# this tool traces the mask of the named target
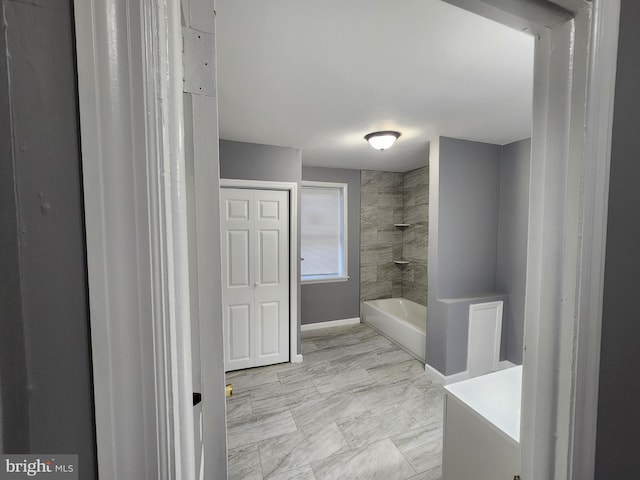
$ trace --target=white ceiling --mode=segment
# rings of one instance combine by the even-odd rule
[[[533,38],[525,33],[513,30],[437,0],[217,0],[217,35],[220,135],[222,139],[302,148],[304,165],[403,172],[426,164],[428,141],[438,135],[501,144],[509,143],[530,136],[533,72]],[[364,134],[378,130],[398,130],[403,134],[393,148],[383,152],[374,151],[363,139]]]

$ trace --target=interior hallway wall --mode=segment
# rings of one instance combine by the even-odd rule
[[[523,348],[528,227],[531,144],[530,138],[500,147],[500,182],[496,285],[496,291],[508,293],[509,301],[504,304],[503,317],[502,356],[513,363],[522,364]]]
[[[430,166],[429,245],[429,277],[427,329],[430,333],[427,337],[427,363],[447,376],[466,370],[469,297],[473,297],[472,303],[504,300],[501,358],[521,364],[528,224],[530,145],[529,139],[504,146],[441,137],[431,143]]]
[[[640,151],[640,108],[640,66],[638,50],[640,43],[640,3],[635,0],[622,0],[621,9],[612,139],[610,184],[607,229],[599,386],[595,480],[640,478],[640,463],[637,458],[640,447],[640,418],[638,410],[640,403],[640,376],[632,372],[640,361],[640,323],[638,319],[638,293],[640,289],[640,223],[638,219],[638,207],[640,203],[640,163],[637,156]]]
[[[327,321],[357,318],[360,314],[359,292],[360,286],[360,171],[356,170],[312,167],[302,167],[302,179],[308,181],[317,181],[341,183],[346,183],[348,192],[348,271],[349,279],[345,281],[301,285],[301,324],[319,323]]]
[[[234,179],[255,180],[279,182],[295,182],[300,186],[302,178],[302,155],[301,150],[293,148],[265,145],[225,140],[221,139],[219,143],[220,179]],[[298,327],[301,323],[301,287],[299,282],[298,287],[298,308],[296,312]],[[301,338],[298,334],[297,352],[301,352]],[[300,201],[298,197],[298,224],[300,224]],[[300,233],[298,229],[298,251],[300,251]]]
[[[0,148],[2,152],[0,163],[0,336],[0,373],[2,416],[3,453],[51,453],[79,455],[79,479],[97,479],[95,427],[89,321],[85,239],[75,55],[75,46],[72,5],[68,0],[37,0],[28,2],[2,2],[3,33],[0,37]]]

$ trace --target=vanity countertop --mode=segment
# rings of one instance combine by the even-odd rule
[[[520,433],[521,394],[522,376],[522,366],[514,367],[445,386],[445,390],[495,426],[519,443]]]

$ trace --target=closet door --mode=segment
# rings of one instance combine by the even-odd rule
[[[222,188],[221,217],[223,285],[223,314],[225,342],[225,368],[228,371],[289,361],[289,276],[288,253],[289,217],[288,192],[280,191]]]
[[[255,365],[259,366],[288,361],[289,357],[289,219],[288,191],[255,190],[255,272],[254,295],[256,340],[255,351]]]

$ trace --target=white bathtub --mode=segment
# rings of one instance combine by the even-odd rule
[[[386,299],[365,301],[363,311],[363,321],[375,329],[423,362],[425,361],[426,343],[426,307],[404,298]]]

